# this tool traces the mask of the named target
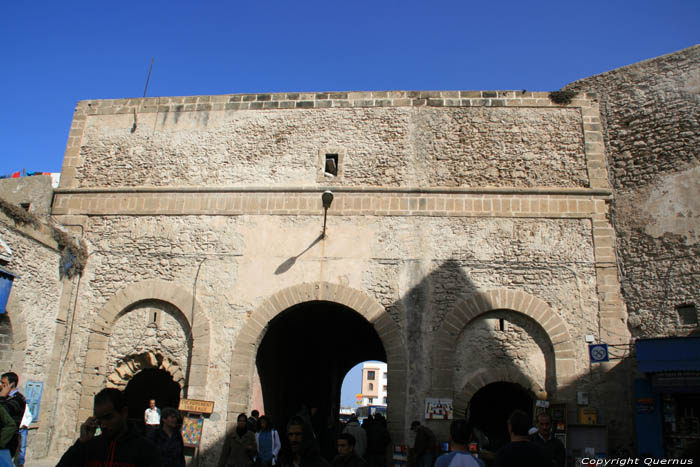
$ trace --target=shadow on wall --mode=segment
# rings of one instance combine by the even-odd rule
[[[425,397],[456,397],[462,390],[463,380],[471,362],[493,361],[500,379],[495,380],[521,386],[526,395],[522,400],[527,412],[532,413],[534,400],[538,396],[531,388],[546,387],[551,399],[558,397],[552,344],[541,326],[525,315],[500,307],[477,317],[455,333],[456,343],[450,352],[460,352],[447,380],[451,384],[448,393],[437,387],[441,382],[433,363],[437,346],[436,337],[448,314],[464,298],[476,292],[476,287],[465,271],[470,265],[458,261],[384,260],[378,266],[395,282],[380,286],[374,297],[400,327],[401,341],[407,351],[407,375],[404,381],[393,381],[388,388],[388,412],[399,411],[404,426],[388,426],[396,443],[405,445],[410,438],[408,428],[412,420],[420,420],[433,429],[441,440],[446,440],[449,422],[425,419]],[[275,413],[269,413],[286,447],[284,428],[288,417],[311,400],[320,402],[318,410],[323,416],[320,426],[330,417],[336,420],[341,386],[345,372],[355,364],[368,359],[384,360],[382,343],[370,322],[354,311],[332,302],[306,302],[286,310],[269,322],[256,353],[266,409],[274,408]],[[212,465],[218,463],[224,439],[199,453],[200,465]],[[276,358],[285,357],[284,364],[269,377],[264,375]],[[386,297],[392,294],[397,295],[398,284],[410,284],[408,290],[393,301]],[[334,437],[326,432],[318,436],[322,444]],[[291,269],[292,265],[276,270],[278,275]],[[524,388],[523,381],[540,383]],[[520,345],[524,358],[519,359],[517,350]],[[314,387],[313,381],[322,381],[322,385]],[[501,320],[505,321],[505,331],[501,329]],[[315,373],[313,368],[325,369]],[[227,437],[233,432],[230,426]],[[455,417],[465,416],[456,412]],[[513,344],[516,336],[519,344]]]

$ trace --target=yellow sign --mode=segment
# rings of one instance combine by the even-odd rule
[[[181,399],[177,410],[184,412],[197,413],[212,414],[214,407],[214,401],[209,401],[189,399]]]

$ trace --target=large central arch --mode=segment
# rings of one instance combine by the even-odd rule
[[[351,309],[333,302],[322,301],[300,303],[288,309],[271,320],[258,349],[256,361],[262,389],[265,413],[270,416],[274,424],[281,430],[289,418],[305,408],[313,412],[311,419],[314,430],[319,437],[325,434],[328,420],[337,420],[340,404],[341,388],[344,376],[355,365],[367,360],[386,360],[386,354],[380,339],[373,327],[366,319]],[[335,447],[335,439],[324,441]]]
[[[233,351],[227,420],[227,429],[232,429],[238,413],[248,411],[253,385],[253,378],[258,350],[268,330],[272,328],[271,322],[278,317],[283,321],[284,315],[298,312],[303,309],[312,310],[321,303],[336,310],[356,313],[374,329],[384,349],[388,366],[388,376],[389,400],[391,407],[388,416],[389,428],[396,440],[402,439],[405,423],[406,383],[407,355],[398,326],[387,312],[373,298],[362,292],[342,285],[322,282],[297,285],[283,290],[271,296],[251,313],[238,335]]]

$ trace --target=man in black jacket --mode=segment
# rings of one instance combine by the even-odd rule
[[[337,450],[338,454],[332,461],[332,467],[367,467],[367,463],[354,452],[354,449],[356,441],[353,435],[349,433],[342,433],[337,438]]]
[[[315,438],[311,427],[299,416],[293,416],[287,424],[287,438],[289,442],[287,448],[281,452],[280,459],[280,463],[282,467],[330,467],[329,463],[321,457],[320,450]]]
[[[544,448],[530,441],[527,435],[531,419],[523,410],[515,410],[510,416],[508,420],[508,429],[511,441],[500,449],[497,453],[495,458],[494,467],[546,467],[552,465],[551,458]]]
[[[0,375],[0,403],[12,418],[16,426],[16,432],[10,441],[7,445],[11,455],[15,456],[19,443],[19,429],[26,405],[26,401],[24,396],[17,390],[18,381],[18,377],[16,373],[12,372],[8,372]]]
[[[552,429],[552,423],[551,418],[547,413],[543,412],[537,415],[537,425],[538,431],[530,436],[530,440],[544,448],[549,454],[552,459],[552,467],[564,467],[566,459],[566,451],[562,442],[553,436]]]
[[[146,467],[159,466],[160,462],[157,450],[152,442],[141,435],[132,424],[128,423],[128,411],[125,398],[122,392],[116,389],[108,388],[101,391],[94,397],[94,405],[93,416],[87,418],[80,428],[80,437],[73,446],[68,449],[59,462],[58,467],[72,467],[94,465],[119,465],[125,467]],[[95,433],[98,426],[101,430],[101,434],[95,437]]]

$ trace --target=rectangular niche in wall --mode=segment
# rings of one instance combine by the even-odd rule
[[[343,172],[343,168],[344,150],[334,147],[324,147],[319,150],[317,168],[317,181],[322,183],[332,180],[335,182],[342,178]]]
[[[331,153],[325,155],[325,166],[324,171],[326,175],[338,176],[338,154],[329,154]]]
[[[684,304],[676,307],[676,310],[678,314],[680,325],[685,326],[698,326],[698,318],[697,309],[695,304]]]

